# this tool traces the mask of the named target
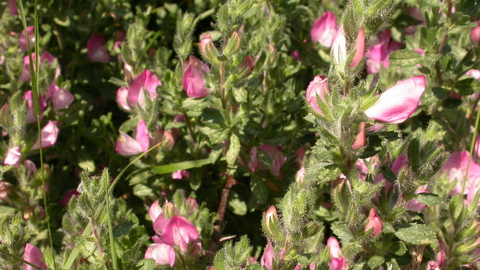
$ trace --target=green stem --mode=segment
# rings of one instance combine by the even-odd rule
[[[113,227],[111,217],[110,200],[110,194],[108,190],[109,180],[110,177],[104,177],[104,182],[106,193],[106,204],[107,214],[108,230],[110,245],[109,247],[112,259],[113,268],[114,270],[118,270],[119,269],[118,264],[118,260],[116,252],[115,241],[113,231]]]

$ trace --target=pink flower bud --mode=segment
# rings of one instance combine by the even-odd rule
[[[68,108],[70,104],[74,101],[74,97],[70,92],[63,88],[59,88],[54,81],[53,83],[49,85],[47,95],[46,93],[46,98],[50,98],[52,102],[53,106],[55,110],[64,109]]]
[[[331,258],[339,258],[343,257],[342,253],[338,240],[334,237],[329,237],[329,238],[327,241],[327,245],[329,248],[330,259]]]
[[[25,30],[22,30],[19,36],[19,38],[20,48],[21,52],[27,52],[27,50],[28,50]],[[26,31],[28,34],[29,42],[31,50],[33,51],[34,49],[35,34],[34,33],[34,26],[28,26],[26,30]]]
[[[192,98],[196,98],[203,97],[207,96],[210,92],[205,85],[206,81],[204,75],[210,73],[210,68],[206,64],[202,62],[194,56],[190,56],[190,58],[185,64],[186,67],[182,79],[182,84],[188,96]]]
[[[272,233],[272,229],[270,225],[273,223],[279,224],[278,223],[278,214],[276,209],[272,204],[265,213],[265,226],[267,230],[271,233]]]
[[[326,92],[329,96],[330,95],[328,85],[328,78],[325,76],[321,75],[317,75],[314,79],[315,80],[311,81],[306,91],[306,97],[307,101],[313,109],[321,115],[324,116],[323,112],[321,110],[318,105],[317,99],[317,95],[324,103],[325,101],[324,95]]]
[[[18,167],[21,156],[20,147],[16,146],[18,147],[13,147],[9,149],[8,148],[8,153],[5,159],[3,164],[5,165],[9,165],[13,166]]]
[[[219,62],[218,61],[218,52],[209,33],[206,33],[200,41],[199,44],[200,50],[204,59],[213,63]]]
[[[49,121],[47,125],[42,128],[41,133],[41,138],[42,148],[53,146],[56,142],[58,136],[59,130],[57,126],[57,121]],[[37,141],[31,148],[33,150],[37,150],[40,148],[40,144],[38,140]]]
[[[337,27],[338,29],[336,18],[334,14],[330,11],[327,11],[319,18],[315,21],[310,33],[311,34],[311,38],[313,42],[319,42],[322,46],[327,47],[331,47],[337,32]]]
[[[372,230],[372,232],[370,236],[373,237],[377,236],[382,230],[383,228],[382,223],[380,219],[375,210],[376,209],[371,208],[369,214],[368,219],[367,217],[368,222],[366,226],[364,231],[367,232],[371,230]]]
[[[353,150],[357,150],[365,146],[366,144],[365,130],[366,126],[366,122],[362,122],[360,125],[358,134],[357,135],[355,139],[355,140],[351,146],[352,151]]]
[[[145,254],[144,258],[147,259],[154,259],[157,265],[170,265],[172,268],[175,262],[175,252],[173,248],[169,245],[161,243],[157,243],[149,246]]]
[[[478,45],[480,40],[480,21],[478,21],[477,24],[477,26],[471,29],[470,34],[470,36],[474,44]]]
[[[25,250],[23,259],[28,262],[33,264],[42,269],[47,269],[46,265],[42,260],[43,255],[41,251],[36,247],[27,243],[25,247]],[[23,270],[34,270],[37,269],[27,264],[23,264]]]
[[[110,60],[110,56],[107,51],[107,46],[103,45],[104,41],[104,37],[102,35],[94,34],[96,35],[92,35],[91,39],[89,40],[87,44],[87,48],[88,56],[91,62],[95,62],[108,63]]]
[[[355,53],[350,65],[350,68],[353,68],[357,66],[363,58],[365,53],[365,37],[364,30],[362,27],[359,32],[357,36],[353,50],[355,51]]]
[[[161,239],[164,243],[173,246],[179,246],[182,251],[187,251],[187,245],[192,242],[196,242],[198,240],[199,234],[196,226],[192,224],[189,220],[181,216],[176,215],[171,218],[164,224],[162,232]]]
[[[174,172],[173,172],[171,176],[173,180],[174,179],[180,180],[184,178],[189,178],[189,172],[185,170],[179,170]]]
[[[163,209],[159,206],[159,201],[157,200],[150,206],[149,210],[149,214],[152,221],[155,222],[156,219],[163,213]]]
[[[253,57],[251,55],[247,55],[243,61],[240,66],[242,70],[242,75],[245,71],[245,73],[249,74],[253,71],[254,67],[255,66]]]
[[[446,251],[446,245],[443,241],[439,241],[440,250],[437,254],[436,257],[438,265],[438,267],[443,268],[441,267],[446,266],[447,258]]]
[[[346,38],[345,35],[343,26],[341,26],[338,30],[332,45],[331,54],[332,55],[335,66],[338,66],[339,71],[344,71],[347,58]]]
[[[368,118],[383,122],[394,123],[401,123],[408,119],[418,106],[422,95],[426,87],[426,80],[424,75],[418,75],[405,80],[397,82],[397,84],[384,92],[376,103],[365,111]]]

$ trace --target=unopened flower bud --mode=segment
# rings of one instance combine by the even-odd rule
[[[283,241],[284,237],[284,235],[281,229],[280,225],[277,211],[275,207],[271,206],[264,214],[264,218],[262,223],[264,228],[263,228],[268,237],[269,237],[274,240],[279,241]]]
[[[317,97],[319,97],[321,101],[325,102],[325,96],[324,98],[325,93],[329,95],[330,95],[329,89],[328,86],[328,78],[325,76],[321,75],[317,75],[307,88],[306,93],[306,97],[307,101],[313,109],[321,115],[324,116],[324,114],[321,110],[318,105],[318,101]]]
[[[477,26],[471,29],[470,34],[472,40],[474,44],[478,45],[480,40],[480,20],[478,23],[477,21]]]
[[[355,67],[360,63],[364,56],[365,52],[365,37],[364,30],[362,27],[359,32],[357,36],[353,50],[355,51],[355,53],[352,60],[350,64],[350,68],[354,68]]]
[[[334,39],[331,50],[331,54],[333,59],[333,62],[337,71],[342,74],[345,72],[345,67],[347,58],[346,39],[343,26],[341,26],[338,30]]]
[[[232,35],[228,41],[227,44],[224,49],[223,52],[224,55],[227,56],[231,55],[237,52],[240,48],[241,40],[240,36],[237,31],[233,31]]]
[[[200,41],[199,44],[200,50],[204,59],[212,63],[213,64],[218,65],[219,63],[218,56],[218,52],[209,33],[206,33]]]
[[[360,125],[358,133],[355,139],[355,140],[351,146],[352,151],[353,150],[357,150],[365,146],[366,144],[365,130],[366,126],[366,122],[362,122]]]
[[[167,218],[169,218],[175,215],[176,210],[175,207],[172,202],[167,202],[164,207],[164,211]]]
[[[243,61],[240,65],[240,69],[241,69],[239,77],[240,76],[249,75],[253,70],[255,66],[253,57],[251,55],[247,55]]]
[[[366,226],[364,231],[366,232],[372,231],[370,236],[373,237],[377,236],[382,230],[383,228],[382,223],[380,219],[375,210],[376,209],[371,208],[369,214],[368,219],[367,217],[368,222]]]

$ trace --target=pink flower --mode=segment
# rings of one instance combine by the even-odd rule
[[[194,242],[198,242],[199,238],[199,234],[196,226],[192,224],[189,220],[181,216],[175,215],[166,222],[163,227],[162,231],[161,240],[166,244],[173,246],[179,246],[182,251],[187,251],[187,244]]]
[[[480,40],[480,21],[478,21],[477,24],[477,26],[471,29],[470,34],[470,36],[474,44],[478,45]]]
[[[108,63],[110,60],[110,56],[107,51],[107,49],[105,45],[103,45],[104,41],[104,37],[102,35],[94,34],[88,42],[87,44],[87,48],[88,56],[91,62],[95,62]]]
[[[19,15],[16,3],[16,0],[8,0],[8,5],[7,7],[10,11],[10,15]]]
[[[18,167],[19,162],[21,157],[20,147],[16,146],[18,147],[13,147],[8,150],[8,153],[4,161],[4,164],[13,166]]]
[[[254,69],[255,65],[253,57],[251,55],[247,55],[243,61],[240,66],[243,71],[242,72],[242,73],[245,72],[248,74],[250,74]]]
[[[283,154],[280,146],[267,145],[263,145],[258,148],[268,154],[271,159],[272,163],[272,164],[269,169],[273,175],[278,176],[280,171],[280,169],[286,161],[286,156],[285,158]]]
[[[58,135],[59,130],[57,126],[57,121],[49,121],[47,125],[41,129],[41,138],[42,148],[53,146],[56,142]],[[37,140],[35,144],[33,145],[31,149],[33,150],[37,150],[40,148],[40,144],[38,140]]]
[[[418,75],[405,80],[397,82],[397,84],[386,91],[382,94],[376,103],[365,111],[368,118],[383,122],[394,123],[401,123],[408,119],[418,106],[422,95],[426,87],[426,80],[424,75]]]
[[[135,155],[143,152],[144,153],[149,149],[150,139],[149,133],[145,122],[140,118],[136,131],[136,139],[134,139],[128,135],[120,131],[119,132],[121,137],[117,139],[115,151],[119,154],[125,156]]]
[[[185,178],[189,178],[189,172],[185,170],[179,170],[174,172],[173,172],[171,176],[173,180],[174,179],[178,179],[179,180]]]
[[[185,64],[186,67],[182,79],[182,84],[188,96],[192,98],[198,98],[207,96],[210,92],[205,85],[206,81],[204,75],[210,73],[210,68],[206,64],[202,62],[194,56],[190,56],[190,58]]]
[[[267,239],[267,246],[261,259],[261,265],[266,267],[267,269],[268,270],[272,270],[273,268],[273,262],[275,254],[271,243],[268,237]]]
[[[61,201],[60,200],[59,205],[68,205],[72,197],[77,197],[81,194],[76,190],[78,189],[70,189],[63,197]]]
[[[159,205],[159,201],[157,200],[150,206],[149,210],[149,214],[153,222],[162,214],[163,214],[163,210]]]
[[[310,32],[311,38],[313,42],[319,42],[322,46],[327,47],[331,47],[336,34],[338,28],[336,18],[334,14],[330,11],[326,11],[328,12],[323,13],[322,17],[318,18],[314,23]]]
[[[161,243],[156,243],[151,245],[150,245],[147,250],[144,257],[146,259],[154,259],[157,265],[170,265],[172,268],[175,262],[175,252],[173,248],[169,245]]]
[[[371,208],[369,214],[368,219],[367,217],[368,222],[366,226],[364,231],[367,232],[371,230],[372,230],[372,232],[370,236],[373,237],[377,236],[382,230],[383,228],[382,223],[380,219],[375,210],[376,209]]]
[[[158,92],[157,94],[156,88],[163,84],[158,79],[156,75],[149,70],[145,70],[137,76],[129,87],[121,87],[117,92],[117,101],[122,108],[130,112],[137,104],[144,109],[145,105],[145,91],[147,91],[149,95],[151,101],[158,97]]]
[[[473,159],[470,162],[468,173],[467,172],[467,168],[470,155],[468,151],[462,151],[460,152],[452,153],[447,160],[443,166],[439,171],[439,175],[446,173],[448,178],[450,182],[457,180],[456,186],[452,189],[451,194],[454,195],[462,193],[463,186],[465,183],[465,189],[462,194],[467,194],[467,199],[472,199],[474,194],[477,192],[480,187],[480,165],[476,163]],[[472,194],[470,194],[470,190]]]
[[[379,72],[383,68],[388,68],[389,64],[388,58],[390,53],[399,49],[403,44],[395,41],[390,41],[391,35],[390,29],[386,29],[382,34],[379,42],[374,45],[367,51],[366,56],[370,59],[367,59],[367,74],[375,74]]]
[[[31,77],[30,70],[30,59],[28,55],[23,58],[24,64],[23,69],[21,74],[19,78],[20,81],[30,81]],[[48,52],[44,52],[39,58],[40,61],[39,66],[42,67],[45,62],[52,66],[56,63],[56,59],[53,55]],[[60,69],[57,65],[55,76],[54,74],[54,81],[60,74]],[[31,56],[33,61],[35,61],[35,53],[32,53]]]
[[[47,269],[46,265],[42,260],[43,255],[41,251],[36,247],[27,243],[25,247],[25,250],[23,259],[28,262],[33,264],[43,269]],[[35,270],[36,268],[24,263],[22,269],[25,270]]]
[[[35,113],[33,99],[33,94],[31,90],[30,90],[25,93],[24,98],[27,102],[27,112],[26,117],[25,119],[26,123],[33,123],[37,122],[37,117]],[[43,110],[47,105],[43,97],[39,96],[40,118],[41,120],[43,116],[42,114]]]
[[[19,40],[20,48],[21,52],[25,52],[28,50],[26,36],[25,30],[22,30],[19,36]],[[34,30],[34,26],[28,26],[26,30],[26,31],[28,34],[29,41],[30,47],[33,52],[34,49],[34,43],[35,39]]]
[[[353,50],[355,51],[355,53],[352,59],[350,66],[350,68],[354,68],[363,58],[365,53],[365,37],[364,30],[362,27],[359,32],[357,36]]]
[[[325,76],[321,75],[317,75],[314,79],[315,80],[311,81],[306,91],[306,97],[307,101],[313,109],[321,115],[324,116],[323,112],[321,110],[318,105],[317,98],[318,96],[324,103],[325,101],[325,96],[324,98],[325,93],[329,95],[330,95],[328,85],[328,78]]]
[[[48,90],[46,97],[51,99],[53,106],[55,110],[64,109],[68,108],[70,104],[74,101],[74,97],[70,92],[63,88],[59,88],[54,81],[53,83],[49,85]]]
[[[330,237],[327,241],[327,245],[329,249],[329,255],[330,259],[329,266],[329,270],[343,270],[345,267],[345,259],[343,255],[339,244],[337,239],[334,237]]]

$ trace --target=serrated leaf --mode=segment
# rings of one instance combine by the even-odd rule
[[[155,260],[151,259],[141,259],[136,265],[134,269],[137,270],[153,270],[157,267],[156,266]]]
[[[368,261],[367,265],[373,269],[374,269],[378,267],[383,264],[385,260],[384,259],[383,257],[378,255],[373,255]]]
[[[480,91],[480,82],[477,80],[473,78],[466,78],[468,79],[461,80],[456,83],[455,83],[454,87],[455,87],[457,93],[463,96],[465,96],[473,94],[478,91]]]
[[[233,95],[235,99],[238,103],[243,103],[247,101],[248,96],[248,92],[243,88],[237,88],[233,89]]]
[[[231,209],[233,213],[240,216],[244,216],[247,212],[247,206],[245,202],[246,201],[243,201],[237,193],[233,191],[231,191],[228,202],[228,205]]]
[[[395,242],[391,245],[390,250],[396,255],[400,256],[404,254],[407,250],[407,248],[405,244],[403,242],[399,241],[397,242]]]
[[[236,168],[236,166],[241,147],[240,142],[238,138],[234,133],[230,137],[229,146],[228,150],[226,154],[226,160],[229,168]]]
[[[434,243],[437,241],[436,237],[436,233],[430,228],[422,224],[409,223],[409,224],[400,225],[395,234],[399,239],[408,243],[416,245],[424,245]]]
[[[427,206],[434,206],[438,205],[442,203],[442,200],[438,195],[429,193],[420,193],[416,195],[416,199],[421,203]]]
[[[398,50],[389,55],[389,60],[391,65],[394,66],[406,67],[413,66],[419,63],[423,56],[419,54],[419,53],[412,50],[402,49],[403,50]]]
[[[336,235],[341,239],[347,242],[352,240],[353,239],[353,235],[352,234],[345,224],[340,223],[338,222],[334,222],[331,228],[332,228],[333,231],[335,235]]]

